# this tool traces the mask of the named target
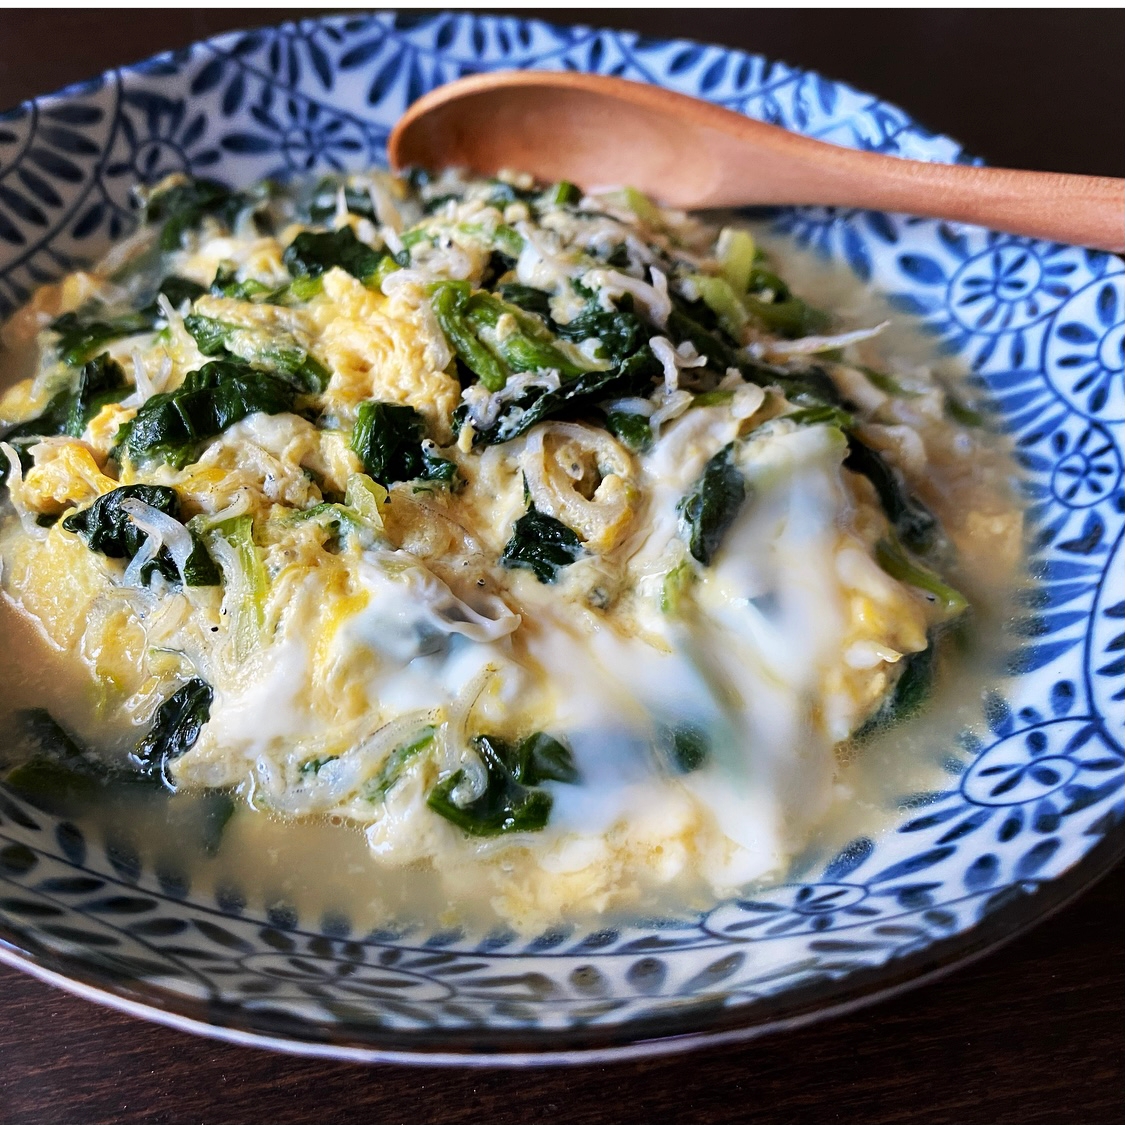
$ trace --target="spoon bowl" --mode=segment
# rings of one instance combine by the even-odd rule
[[[838,206],[890,211],[971,223],[1003,231],[1120,252],[1125,250],[1125,181],[1109,178],[918,162],[823,143],[677,92],[618,78],[570,72],[504,71],[472,76],[441,86],[411,105],[388,139],[388,153],[393,167],[462,168],[487,176],[506,169],[525,171],[544,181],[567,179],[586,189],[629,184],[668,206],[694,209],[769,204]]]

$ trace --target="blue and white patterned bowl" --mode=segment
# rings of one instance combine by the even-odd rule
[[[932,222],[874,213],[802,208],[776,214],[776,232],[850,269],[956,356],[1015,445],[1029,502],[1034,586],[1011,633],[1010,678],[985,699],[980,721],[949,748],[944,784],[936,791],[903,795],[891,829],[856,840],[801,881],[720,906],[695,919],[584,932],[563,928],[529,940],[498,931],[483,940],[457,932],[354,932],[346,917],[302,917],[287,907],[259,911],[234,890],[215,899],[194,893],[181,873],[146,867],[122,841],[94,839],[0,792],[0,958],[77,992],[151,1018],[234,1040],[338,1057],[488,1064],[584,1060],[678,1049],[798,1023],[906,986],[1004,939],[1072,896],[1123,852],[1125,665],[1123,266],[1106,254]],[[129,185],[182,169],[238,183],[383,162],[387,132],[407,104],[436,85],[475,71],[514,67],[591,71],[658,83],[839,144],[939,162],[967,159],[954,142],[925,132],[898,109],[819,76],[723,48],[504,18],[430,13],[330,18],[229,35],[117,71],[0,115],[0,320],[39,285],[97,257],[130,226]]]

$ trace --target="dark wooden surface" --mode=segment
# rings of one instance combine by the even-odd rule
[[[1003,949],[932,984],[846,1017],[752,1043],[653,1061],[524,1073],[348,1066],[226,1046],[139,1022],[68,996],[0,967],[0,1125],[292,1123],[407,1125],[426,1123],[513,1125],[542,1120],[588,1125],[679,1122],[842,1123],[936,1125],[1097,1125],[1125,1120],[1125,867],[1121,866],[1069,907]],[[898,102],[933,129],[949,133],[994,163],[1122,176],[1125,168],[1125,13],[1085,11],[609,11],[557,12],[549,16],[727,43],[814,68]],[[270,22],[273,13],[261,11],[0,11],[0,106],[228,28]]]

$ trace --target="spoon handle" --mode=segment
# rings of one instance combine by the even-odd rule
[[[922,162],[842,148],[786,132],[767,148],[762,147],[762,123],[752,122],[741,139],[748,145],[733,162],[755,172],[755,202],[832,205],[904,213],[968,223],[1007,232],[1117,252],[1125,252],[1125,181],[1113,178]],[[716,193],[740,195],[742,199],[714,200],[711,205],[746,203],[745,179],[741,187],[725,175]],[[767,183],[777,198],[762,198]],[[774,164],[768,176],[763,164]]]

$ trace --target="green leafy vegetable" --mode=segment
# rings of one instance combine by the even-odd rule
[[[704,565],[709,565],[718,549],[726,532],[736,517],[746,497],[747,486],[744,478],[734,461],[734,443],[730,443],[708,461],[701,478],[692,490],[679,504],[681,532],[693,557]]]
[[[469,282],[449,281],[439,283],[432,288],[431,302],[435,315],[448,341],[460,359],[477,377],[488,391],[498,391],[504,387],[508,373],[504,365],[477,337],[465,315],[471,294]]]
[[[185,327],[195,340],[203,355],[242,359],[249,364],[287,378],[297,390],[306,393],[317,393],[325,390],[331,373],[310,354],[289,337],[249,329],[198,314],[189,314],[184,320]]]
[[[784,337],[794,339],[822,332],[830,323],[830,319],[825,313],[810,306],[800,298],[790,295],[786,299],[767,302],[749,294],[743,299],[748,311],[765,329],[775,332]]]
[[[367,785],[364,790],[364,796],[370,800],[383,798],[398,781],[411,762],[424,750],[432,744],[436,730],[435,726],[426,726],[412,739],[393,749],[388,755],[377,774]]]
[[[459,806],[452,795],[464,778],[464,770],[459,770],[436,785],[426,800],[430,808],[472,836],[485,837],[520,831],[539,831],[547,824],[553,802],[551,794],[537,787],[547,780],[573,783],[579,779],[570,751],[561,743],[541,732],[513,745],[493,736],[483,735],[473,739],[472,744],[485,769],[487,781],[484,792],[472,801]]]
[[[577,205],[582,197],[582,192],[577,186],[567,180],[561,180],[551,186],[544,194],[544,200],[549,205],[561,207]]]
[[[152,331],[161,314],[155,301],[137,311],[106,319],[84,318],[75,312],[68,312],[55,319],[48,328],[57,335],[56,348],[60,360],[68,366],[82,366],[102,351],[105,345],[113,340]],[[170,275],[161,282],[158,293],[167,296],[173,307],[179,308],[185,300],[193,300],[205,291],[203,287],[187,279],[174,275]]]
[[[216,790],[210,790],[203,793],[198,799],[200,803],[200,842],[205,855],[212,856],[217,853],[225,830],[236,810],[236,803],[230,794]]]
[[[598,295],[575,284],[576,291],[587,300],[582,310],[565,325],[551,323],[561,339],[578,342],[591,338],[599,339],[607,357],[613,364],[620,365],[646,344],[651,332],[633,310],[632,298],[626,295],[619,299],[617,306],[608,310],[602,307]]]
[[[178,310],[186,302],[193,302],[207,292],[206,288],[195,281],[176,275],[170,275],[161,282],[158,293],[166,296],[172,307]],[[148,307],[148,311],[155,314],[156,308],[155,304]]]
[[[665,576],[662,587],[661,598],[661,609],[663,613],[673,615],[679,613],[683,607],[695,579],[695,571],[689,562],[683,561],[670,570]]]
[[[456,479],[457,467],[454,462],[436,455],[425,440],[425,421],[422,415],[410,406],[378,402],[365,402],[360,405],[351,441],[351,448],[360,458],[367,474],[384,486],[395,482],[421,479],[450,483]]]
[[[928,647],[920,652],[907,654],[900,662],[902,670],[890,695],[886,696],[879,707],[852,736],[855,741],[864,741],[877,733],[906,720],[919,712],[932,692],[936,677],[936,637],[931,635]]]
[[[554,391],[532,388],[518,399],[505,404],[492,426],[474,432],[474,446],[506,442],[527,432],[535,423],[549,417],[570,416],[592,408],[599,402],[609,399],[650,393],[654,380],[661,378],[662,368],[646,343],[635,353],[613,370],[590,372],[564,383]],[[462,425],[468,412],[462,405],[454,415],[455,428]]]
[[[951,617],[962,612],[968,607],[968,602],[962,594],[942,580],[934,571],[918,562],[909,558],[899,542],[893,536],[879,540],[875,548],[876,560],[882,569],[893,578],[922,590],[934,598]]]
[[[715,314],[720,325],[730,338],[737,343],[741,343],[744,330],[749,321],[749,314],[742,299],[728,280],[724,277],[701,275],[694,275],[692,279],[705,303]]]
[[[269,589],[269,578],[260,551],[254,542],[252,516],[245,515],[227,519],[207,529],[205,540],[223,563],[227,589],[224,598],[224,612],[229,599],[229,627],[233,635],[235,652],[240,660],[248,659],[258,645],[265,618],[265,604]],[[221,537],[234,551],[233,559],[224,560],[216,537]]]
[[[550,319],[549,294],[542,290],[516,282],[509,282],[498,287],[497,292],[501,299],[509,305],[513,305],[527,312],[541,316],[545,319]]]
[[[189,463],[197,445],[253,413],[279,414],[293,411],[296,389],[291,382],[270,373],[255,370],[242,362],[214,361],[187,375],[182,385],[175,391],[152,395],[119,434],[118,444],[133,460],[158,459],[180,466]]]
[[[846,468],[867,477],[874,487],[886,514],[902,543],[919,554],[924,554],[936,545],[940,533],[936,519],[921,502],[909,494],[894,470],[879,453],[865,444],[853,432],[848,435],[849,452],[844,462]]]
[[[514,780],[532,787],[549,780],[570,784],[578,783],[579,775],[569,748],[559,740],[542,732],[536,732],[522,740],[513,747],[505,748],[504,756]]]
[[[744,299],[747,309],[764,328],[789,338],[797,338],[821,332],[828,327],[830,320],[827,314],[810,306],[792,293],[787,284],[775,274],[761,266],[755,266],[751,271],[748,287],[750,291]]]
[[[260,199],[257,195],[233,190],[216,181],[201,178],[178,183],[154,192],[149,196],[145,210],[145,221],[162,225],[160,240],[161,250],[170,251],[180,248],[185,231],[197,229],[209,215],[229,229],[233,227],[242,212]]]
[[[757,255],[757,250],[753,238],[750,233],[742,229],[726,227],[721,230],[716,247],[722,275],[738,295],[745,294],[748,290]]]
[[[979,428],[985,426],[986,421],[983,415],[969,407],[959,399],[946,391],[944,404],[945,412],[949,418],[961,425],[972,428]]]
[[[494,207],[502,208],[513,202],[533,202],[538,193],[538,189],[521,189],[512,184],[499,180],[493,180],[487,200],[488,204]]]
[[[272,293],[270,287],[254,279],[238,280],[235,269],[222,262],[218,268],[209,290],[212,295],[247,301]]]
[[[104,405],[120,400],[130,388],[121,365],[103,353],[84,364],[79,375],[78,386],[70,398],[65,432],[73,437],[80,437],[90,420],[98,414]]]
[[[836,406],[828,405],[822,405],[803,408],[784,415],[785,419],[798,425],[827,425],[836,427],[845,431],[855,424],[855,418],[853,414]]]
[[[605,416],[605,428],[623,444],[634,452],[643,453],[651,448],[653,441],[652,429],[648,420],[643,414],[620,411],[610,411]]]
[[[83,365],[104,349],[105,344],[117,339],[149,331],[153,329],[155,316],[145,312],[131,313],[106,320],[83,320],[75,312],[69,312],[55,319],[49,327],[58,337],[56,346],[60,360],[69,366],[77,367]]]
[[[720,372],[732,367],[745,371],[748,366],[741,358],[736,348],[709,329],[708,320],[717,326],[717,320],[705,302],[701,301],[691,305],[678,296],[673,296],[673,309],[667,321],[667,335],[677,346],[690,341],[698,354],[706,357],[709,366]]]
[[[162,779],[169,788],[175,788],[168,773],[168,764],[190,750],[196,741],[203,726],[209,719],[213,693],[211,687],[203,680],[196,678],[184,685],[158,708],[149,732],[140,740],[130,756],[138,772],[144,776]]]
[[[129,388],[122,369],[106,352],[84,364],[79,376],[77,389],[73,391],[62,390],[53,396],[41,414],[35,418],[9,427],[0,437],[15,449],[25,470],[31,465],[28,448],[43,438],[65,434],[75,437],[81,436],[87,424],[107,403],[120,400]],[[0,458],[0,485],[7,480],[10,466],[5,458]]]
[[[111,558],[130,559],[140,550],[148,535],[138,527],[121,507],[123,500],[138,500],[175,519],[179,519],[179,497],[174,488],[165,486],[134,484],[120,487],[102,495],[88,507],[66,517],[63,521],[64,528],[82,536],[90,549]],[[192,532],[194,548],[185,565],[184,580],[188,586],[211,586],[220,584],[219,572],[201,540]],[[154,573],[159,573],[170,582],[179,582],[182,578],[167,547],[163,545],[156,556],[142,571],[142,578],[148,583]]]
[[[333,267],[339,267],[358,279],[363,281],[375,274],[385,255],[371,248],[358,239],[350,227],[342,227],[334,232],[318,232],[306,231],[298,234],[283,253],[283,262],[294,277],[309,276],[318,277]]]
[[[309,217],[311,221],[319,223],[332,219],[336,214],[340,188],[343,186],[345,205],[348,212],[377,222],[377,217],[371,197],[371,193],[365,189],[348,185],[342,185],[338,179],[327,177],[318,183],[313,200],[309,206]]]
[[[888,374],[869,367],[860,365],[856,367],[872,385],[887,395],[905,397],[913,397],[913,393],[906,390],[895,378]]]
[[[75,805],[89,800],[101,790],[109,771],[99,763],[85,754],[46,710],[37,708],[19,712],[14,715],[5,752],[9,757],[0,762],[0,783],[35,806],[57,815],[64,814]],[[7,768],[14,758],[15,764]]]
[[[583,553],[582,541],[575,532],[556,519],[539,511],[532,506],[526,514],[516,521],[510,538],[500,558],[500,564],[507,568],[524,568],[532,570],[540,582],[550,584],[556,582],[561,569],[577,560]]]
[[[662,749],[668,763],[675,773],[685,774],[699,769],[707,762],[711,752],[710,742],[705,732],[696,726],[682,724],[666,731]]]
[[[587,370],[555,345],[549,332],[525,316],[517,306],[509,306],[493,295],[482,292],[472,294],[462,306],[464,319],[475,331],[479,339],[513,372],[521,372],[554,369],[565,379],[579,376]],[[501,318],[506,315],[512,318],[519,327],[504,332],[498,330]]]

